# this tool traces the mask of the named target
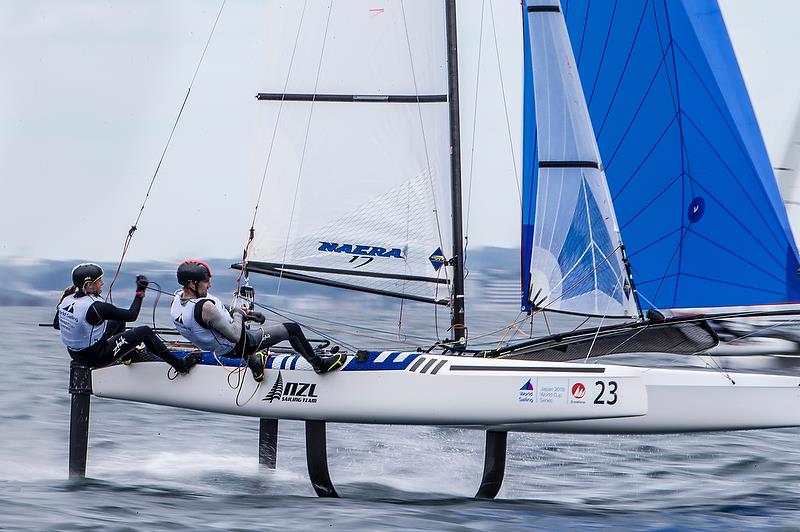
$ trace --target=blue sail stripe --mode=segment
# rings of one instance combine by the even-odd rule
[[[689,117],[686,116],[687,121],[691,124],[700,137],[703,139],[719,161],[726,169],[732,178],[740,188],[746,201],[750,203],[759,216],[765,224],[765,228],[776,242],[779,246],[781,243],[778,237],[771,227],[767,223],[762,211],[754,202],[753,193],[759,191],[748,191],[742,184],[737,175],[709,140]]]
[[[661,189],[656,196],[643,206],[638,212],[634,213],[632,217],[624,224],[620,224],[620,231],[627,225],[633,222],[650,206],[657,201],[676,183],[682,178],[684,174],[682,172],[677,176],[666,186]]]
[[[663,276],[666,276],[676,257],[678,258],[677,265],[679,273],[681,271],[681,257],[682,245],[688,233],[688,228],[682,226],[680,229],[680,236],[678,243],[668,261],[666,266],[663,270]],[[675,279],[672,297],[669,301],[669,307],[676,307],[677,293],[681,276],[678,274]],[[663,285],[664,284],[659,284],[652,296],[656,301]]]
[[[615,158],[635,123],[635,122],[648,99],[651,90],[655,85],[655,83],[658,79],[661,68],[659,67],[656,71],[649,86],[643,98],[639,104],[624,133],[611,153],[611,155],[607,162],[604,166],[607,172],[611,166]],[[676,109],[674,116],[676,119],[678,116],[678,112]],[[666,62],[660,64],[661,66],[666,65]],[[601,140],[598,134],[598,142]],[[666,54],[663,59],[666,60]],[[609,112],[612,110],[609,107]]]
[[[783,259],[775,256],[768,247],[765,246],[763,240],[757,238],[746,224],[742,220],[738,219],[732,211],[716,198],[714,194],[699,183],[695,183],[706,195],[708,197],[713,199],[723,211],[727,213],[735,221],[739,228],[749,235],[753,240],[756,246],[761,248],[773,261],[776,265],[780,265],[783,263]],[[742,235],[736,235],[738,240]]]
[[[637,42],[647,8],[649,4],[649,0],[646,1],[632,42],[621,73],[612,95],[608,108],[609,112],[614,103],[621,87],[633,53]],[[606,122],[608,115],[608,111],[607,111],[596,134],[598,138],[602,133],[603,128]],[[654,79],[660,69],[660,63],[659,66],[654,77]]]
[[[636,107],[636,111],[631,119],[633,122],[643,106],[647,101],[648,96],[659,77],[659,73],[666,67],[666,59],[670,49],[669,46],[663,53],[661,59],[656,66],[655,70],[650,78],[648,86],[639,103]],[[596,134],[598,138],[602,136],[607,121],[615,102],[624,78],[624,72],[618,83],[601,122]],[[617,150],[624,138],[617,144]],[[677,106],[673,106],[676,108],[675,112],[677,113]]]
[[[772,278],[779,283],[783,283],[785,279],[775,276],[773,273],[753,262],[744,256],[722,245],[699,232],[689,229],[693,235],[695,235],[705,240],[708,244],[728,253],[733,257],[741,261],[746,263],[754,269],[760,271],[765,275]]]
[[[661,141],[667,134],[676,122],[679,115],[676,113],[668,124],[655,143],[645,155],[643,159],[629,177],[612,197],[612,199],[616,201],[619,195],[625,190],[628,185],[636,176],[641,169],[648,161],[650,157],[660,145]],[[605,167],[606,171],[608,171],[608,167]]]
[[[725,281],[715,278],[686,273],[682,273],[680,274],[672,274],[654,279],[650,279],[642,281],[637,281],[637,286],[642,284],[642,286],[654,283],[677,279],[679,276],[682,277],[700,280],[724,285],[751,290],[755,292],[766,291],[778,296],[784,292],[780,290],[766,290],[760,286],[748,285],[741,283],[737,283],[730,281]]]
[[[601,56],[599,65],[602,66],[607,50],[609,41],[609,37],[614,24],[614,21],[618,4],[618,0],[614,0],[614,4],[611,15],[611,19],[608,25],[608,29]],[[587,104],[591,104],[592,98],[593,98],[599,77],[600,71],[599,67],[590,92],[587,98]]]

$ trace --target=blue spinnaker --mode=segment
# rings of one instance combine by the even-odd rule
[[[677,308],[748,305],[800,301],[798,255],[763,141],[719,8],[715,0],[562,0],[562,5],[606,175],[642,307]],[[531,221],[523,212],[524,224]],[[527,142],[526,149],[536,149]]]

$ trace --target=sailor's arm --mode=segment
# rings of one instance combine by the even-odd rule
[[[238,342],[241,336],[243,324],[243,316],[242,312],[237,310],[233,311],[233,323],[231,323],[223,316],[220,313],[212,301],[206,300],[202,306],[201,315],[204,323],[210,328],[219,333],[232,342]]]
[[[105,320],[116,321],[125,323],[136,321],[140,311],[144,294],[149,282],[144,275],[136,275],[136,290],[134,298],[129,308],[127,309],[120,308],[108,303],[99,301],[92,304],[88,310],[86,319],[92,325],[98,325]]]
[[[100,301],[94,302],[90,307],[86,319],[92,325],[99,325],[102,321],[107,320],[126,322],[132,322],[137,320],[141,307],[143,298],[143,294],[138,291],[128,309],[120,308],[108,303]]]

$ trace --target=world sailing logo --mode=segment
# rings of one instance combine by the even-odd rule
[[[534,382],[536,381],[533,379],[528,379],[526,383],[519,389],[518,401],[522,403],[535,403],[535,390],[536,388]]]
[[[333,253],[342,253],[367,257],[373,257],[396,258],[403,259],[402,249],[398,248],[387,248],[370,245],[358,245],[346,243],[342,244],[332,242],[320,241],[320,245],[317,251]]]

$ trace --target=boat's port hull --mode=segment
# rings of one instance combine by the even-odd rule
[[[294,355],[271,357],[265,380],[258,385],[246,369],[220,365],[209,355],[189,375],[168,379],[168,366],[159,362],[141,362],[93,370],[94,395],[222,413],[266,418],[357,423],[462,426],[484,429],[532,432],[605,433],[651,433],[749,429],[800,426],[800,377],[682,369],[651,369],[617,365],[544,363],[527,361],[491,360],[410,353],[372,353],[366,362],[358,362],[350,356],[344,370],[317,376],[306,362]]]
[[[216,364],[209,355],[187,375],[168,379],[168,366],[160,362],[138,362],[128,365],[117,365],[92,371],[94,395],[215,412],[267,418],[363,423],[469,426],[482,427],[492,425],[644,415],[647,411],[647,396],[640,377],[641,368],[499,360],[395,352],[391,353],[371,353],[368,360],[360,362],[350,356],[343,370],[317,376],[305,361],[294,355],[271,358],[263,383],[256,383],[247,369]]]

